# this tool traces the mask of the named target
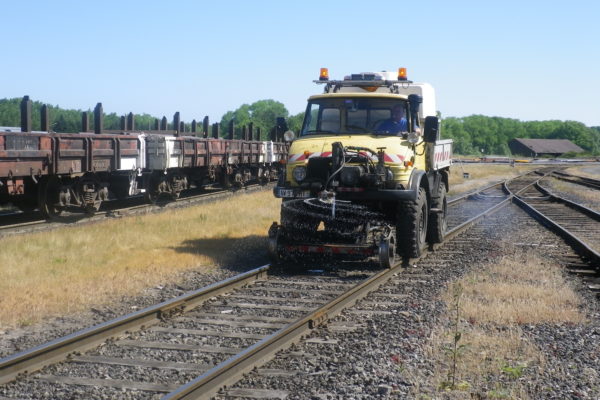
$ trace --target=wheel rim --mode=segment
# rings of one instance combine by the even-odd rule
[[[445,233],[447,230],[447,218],[446,220],[447,212],[447,202],[445,196],[443,202],[443,208],[442,206],[443,211],[442,216],[442,233],[446,234]]]
[[[419,220],[419,235],[418,233],[419,241],[419,245],[421,245],[425,242],[426,238],[427,218],[427,208],[426,204],[423,204],[420,215]]]

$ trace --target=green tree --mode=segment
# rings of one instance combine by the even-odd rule
[[[304,117],[305,112],[301,112],[297,114],[289,117],[288,120],[288,125],[289,129],[295,133],[297,137],[298,136],[302,127],[302,125]]]
[[[274,100],[269,99],[267,100],[259,100],[249,105],[244,104],[234,111],[229,111],[221,118],[221,135],[226,136],[230,121],[234,121],[235,132],[234,137],[241,138],[242,126],[248,126],[251,121],[255,129],[260,127],[261,131],[261,140],[267,140],[270,131],[276,123],[276,117],[288,117],[288,112],[283,104]]]

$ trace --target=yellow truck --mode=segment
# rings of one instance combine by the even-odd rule
[[[448,190],[448,177],[452,156],[452,140],[441,140],[433,87],[426,83],[415,83],[406,78],[406,69],[401,68],[396,72],[379,72],[352,74],[341,80],[330,80],[327,68],[322,70],[316,83],[324,85],[324,93],[309,97],[302,128],[298,135],[288,131],[284,136],[290,144],[287,163],[274,190],[274,195],[282,199],[280,224],[274,222],[269,232],[269,251],[274,262],[283,263],[309,257],[321,259],[325,257],[347,260],[377,259],[381,266],[389,267],[395,263],[397,255],[406,260],[420,256],[427,243],[443,242],[446,230],[446,194]]]

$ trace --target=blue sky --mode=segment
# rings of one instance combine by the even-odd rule
[[[3,61],[0,65],[0,98],[28,95],[37,100],[66,108],[87,109],[102,101],[105,112],[123,114],[131,112],[171,117],[178,110],[185,122],[208,115],[214,123],[226,112],[261,99],[281,100],[292,114],[303,111],[307,97],[323,90],[311,82],[318,77],[319,67],[328,67],[333,79],[354,72],[407,69],[410,80],[432,83],[437,91],[437,107],[445,117],[478,114],[530,120],[576,120],[591,126],[600,126],[600,2],[596,1],[380,1],[210,1],[65,1],[26,1],[0,0]]]

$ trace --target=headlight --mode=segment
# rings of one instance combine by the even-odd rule
[[[298,166],[293,169],[293,176],[295,180],[299,183],[303,181],[306,177],[306,167],[302,166]]]
[[[284,140],[287,142],[291,142],[295,137],[295,135],[293,131],[289,130],[285,132],[283,136],[284,136]]]

